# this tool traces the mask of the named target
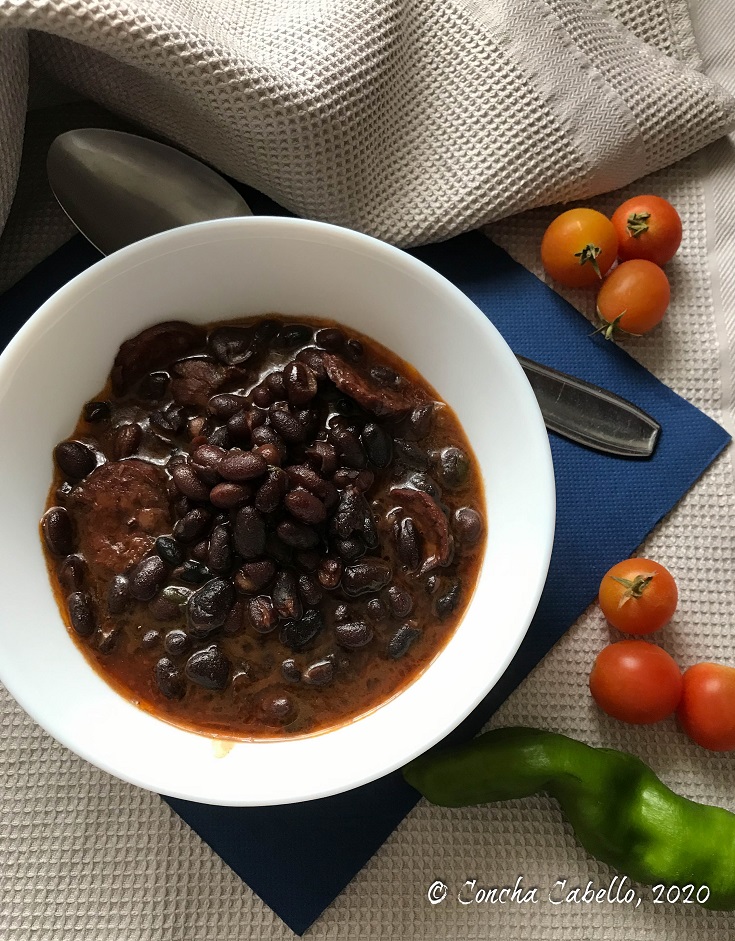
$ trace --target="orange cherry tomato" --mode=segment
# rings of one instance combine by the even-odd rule
[[[678,602],[678,589],[673,576],[662,564],[642,558],[631,558],[618,563],[607,572],[601,582],[599,592],[599,604],[608,622],[615,628],[627,634],[645,635],[661,629],[671,620]]]
[[[597,705],[605,712],[616,719],[633,724],[653,724],[672,714],[681,700],[683,682],[679,667],[670,655],[660,647],[642,640],[625,640],[606,646],[598,656],[589,677],[590,691]]]
[[[618,247],[615,230],[610,220],[600,212],[585,207],[566,211],[553,220],[542,237],[541,256],[544,268],[553,279],[568,287],[587,287],[599,284],[616,260]]]
[[[635,258],[648,260],[658,265],[662,265],[669,261],[679,248],[682,238],[682,224],[679,214],[669,202],[661,197],[652,195],[643,195],[626,200],[614,213],[611,220],[616,232],[619,244],[618,254],[621,261]]]
[[[658,265],[646,260],[636,259],[620,263],[604,280],[597,297],[597,311],[603,322],[602,330],[607,339],[612,337],[617,329],[633,335],[641,335],[649,331],[661,321],[667,309],[670,298],[670,286],[666,275]]]
[[[683,695],[677,711],[677,717],[686,734],[700,746],[713,751],[735,751],[735,667],[705,661],[691,667],[685,673],[683,679]]]

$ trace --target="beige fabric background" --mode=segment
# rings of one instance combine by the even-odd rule
[[[4,692],[0,693],[0,937],[5,941],[170,941],[290,939],[293,934],[157,797],[120,783],[64,751],[35,726]],[[485,885],[513,884],[520,874],[526,886],[539,886],[541,899],[558,879],[607,886],[614,875],[579,848],[553,801],[537,798],[482,808],[450,811],[421,804],[306,935],[308,939],[371,941],[442,941],[504,937],[514,941],[728,941],[735,938],[735,915],[705,912],[695,906],[642,904],[638,909],[617,905],[462,906],[455,893],[469,877]],[[727,139],[622,191],[592,201],[606,212],[628,195],[648,189],[670,198],[682,213],[686,239],[670,269],[674,297],[666,324],[650,338],[626,342],[630,352],[678,392],[732,429],[735,413],[732,391],[735,362],[735,142]],[[708,754],[687,741],[671,720],[650,729],[627,727],[599,715],[585,689],[591,660],[611,636],[598,611],[592,606],[501,709],[492,724],[534,723],[641,755],[674,788],[687,796],[735,809],[733,757]],[[680,609],[661,642],[685,666],[703,658],[735,663],[735,524],[735,480],[732,448],[719,459],[641,548],[670,567],[681,580]],[[66,125],[103,118],[85,104],[69,103],[32,113],[18,197],[0,244],[0,277],[10,281],[69,232],[46,198],[41,165],[47,140]],[[686,6],[679,0],[619,1],[619,10],[648,42],[695,65],[697,60]],[[735,16],[728,0],[700,0],[694,9],[705,68],[735,91]],[[539,236],[554,210],[538,210],[496,223],[489,233],[529,267],[536,270]],[[443,905],[429,906],[425,891],[438,878],[453,890]],[[36,83],[35,105],[49,102],[49,87]],[[589,313],[589,298],[571,292],[572,301]]]
[[[259,188],[296,213],[354,227],[402,245],[437,240],[524,209],[609,190],[677,160],[721,136],[733,124],[734,101],[679,56],[666,56],[623,27],[625,23],[650,40],[666,16],[668,49],[679,48],[683,31],[665,0],[610,1],[611,17],[603,0],[272,0],[268,3],[229,0],[0,0],[0,164],[5,182],[0,190],[0,225],[6,212],[23,129],[27,30],[33,30],[31,47],[52,74],[92,99],[163,134],[232,175]]]

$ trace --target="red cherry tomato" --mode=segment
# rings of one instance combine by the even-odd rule
[[[677,711],[679,721],[688,736],[700,746],[713,751],[735,751],[735,667],[715,663],[703,662],[690,667],[685,673],[683,679],[683,695]]]
[[[678,602],[678,590],[674,578],[664,566],[654,561],[641,558],[633,558],[619,562],[606,573],[601,582],[599,592],[599,604],[608,622],[615,628],[625,633],[643,635],[659,630],[671,620]]]
[[[621,263],[609,274],[601,286],[597,299],[597,311],[604,324],[605,337],[611,338],[617,329],[633,335],[641,335],[648,332],[662,320],[670,301],[670,286],[667,276],[659,266],[647,260],[636,259]]]
[[[634,724],[649,724],[657,722],[668,716],[676,709],[682,694],[682,678],[680,670],[673,658],[660,647],[642,640],[625,640],[606,646],[598,656],[589,677],[590,691],[597,705],[606,713],[619,720]]]
[[[570,287],[586,287],[600,284],[602,278],[615,262],[617,254],[617,237],[611,221],[599,211],[585,208],[567,210],[553,220],[543,236],[541,247],[542,264],[549,275],[561,284]]]
[[[618,253],[621,260],[627,260],[635,258],[645,259],[661,266],[669,261],[679,248],[682,237],[682,224],[678,212],[668,201],[659,196],[643,195],[627,200],[614,213],[611,220],[616,232],[619,244]]]

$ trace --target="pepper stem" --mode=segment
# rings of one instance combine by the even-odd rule
[[[631,237],[637,238],[648,230],[648,222],[651,214],[647,212],[633,213],[628,217],[626,226],[627,230]]]
[[[599,246],[589,243],[580,251],[573,254],[578,257],[580,266],[589,263],[596,273],[599,279],[602,280],[602,276],[597,259],[598,255],[602,252]]]

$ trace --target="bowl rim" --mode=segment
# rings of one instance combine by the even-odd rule
[[[454,284],[423,262],[397,248],[365,234],[328,223],[277,216],[256,216],[199,222],[163,232],[126,247],[98,261],[63,285],[30,316],[0,355],[0,408],[14,371],[19,368],[26,352],[42,338],[44,330],[89,295],[110,281],[160,257],[223,239],[270,237],[319,240],[368,253],[410,273],[434,287],[494,336],[493,342],[519,380],[516,392],[529,416],[528,432],[534,442],[541,501],[545,506],[545,515],[538,518],[540,566],[532,583],[527,585],[525,627],[509,646],[504,657],[493,664],[486,686],[465,700],[462,713],[454,715],[449,726],[438,723],[432,734],[415,738],[413,746],[387,764],[376,763],[374,770],[335,784],[325,780],[322,787],[277,800],[279,804],[317,799],[353,789],[391,773],[447,736],[478,706],[504,673],[526,635],[546,581],[554,539],[556,506],[553,464],[547,432],[533,390],[503,336],[479,308]],[[272,803],[268,800],[249,800],[194,792],[186,786],[161,789],[159,784],[102,759],[75,739],[74,731],[56,723],[53,709],[40,712],[12,676],[6,675],[5,666],[0,656],[0,681],[32,719],[62,745],[92,764],[129,783],[177,798],[226,806],[260,806]],[[215,737],[183,732],[212,742]],[[306,742],[322,736],[318,734],[307,739],[285,740]],[[333,735],[348,724],[322,734]],[[269,743],[255,742],[254,747],[263,747]]]

